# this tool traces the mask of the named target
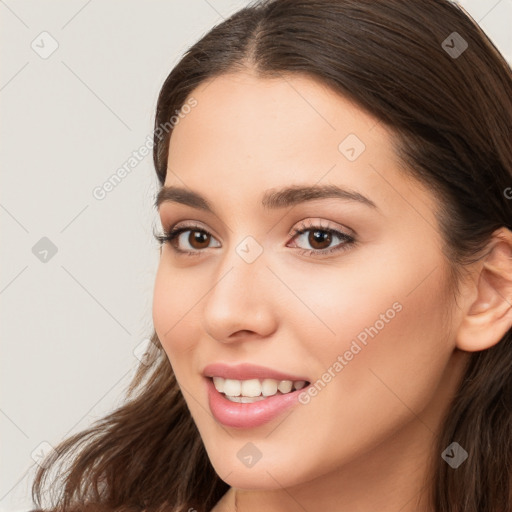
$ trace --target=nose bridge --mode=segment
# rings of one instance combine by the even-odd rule
[[[268,280],[273,276],[266,267],[266,262],[263,246],[253,236],[246,236],[224,254],[215,274],[215,279],[205,301],[204,314],[205,327],[211,336],[219,340],[225,340],[232,334],[240,330],[256,332],[260,334],[268,334],[274,327],[274,313],[272,309],[272,299],[269,293]]]
[[[252,296],[257,295],[257,288],[261,288],[264,284],[266,264],[263,245],[259,242],[251,235],[247,235],[231,245],[223,256],[218,268],[216,286],[218,292],[224,293],[224,287],[229,294],[244,296],[243,287],[249,287],[253,293],[249,295]],[[244,298],[250,298],[246,293]]]

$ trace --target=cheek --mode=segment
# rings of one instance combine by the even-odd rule
[[[361,271],[356,281],[348,277],[342,282],[332,283],[324,295],[315,295],[319,314],[337,333],[315,347],[318,358],[317,390],[310,398],[311,417],[329,410],[330,420],[324,424],[327,438],[336,434],[330,428],[344,427],[365,437],[365,430],[361,425],[380,425],[383,434],[410,417],[412,411],[420,413],[439,391],[438,387],[454,348],[449,325],[445,314],[449,299],[440,268],[418,286],[421,281],[421,272],[409,273],[403,266],[398,273],[391,268],[384,275],[381,270],[378,277]],[[338,291],[344,284],[344,292]],[[332,304],[336,304],[334,313]]]
[[[301,341],[307,351],[312,375],[319,379],[318,392],[323,398],[310,398],[326,407],[330,407],[326,402],[336,401],[342,395],[344,404],[364,415],[364,410],[382,410],[383,404],[388,404],[392,410],[406,410],[397,395],[412,407],[421,407],[435,391],[454,347],[446,317],[449,300],[445,275],[440,261],[431,256],[410,257],[410,264],[406,266],[407,258],[387,258],[386,272],[374,260],[366,267],[362,258],[357,271],[334,270],[328,266],[320,266],[316,269],[314,277],[296,269],[288,270],[286,281],[302,301],[291,301],[288,326],[293,323],[295,331],[294,338]],[[337,409],[347,412],[345,407]]]
[[[408,288],[406,275],[400,271],[397,276],[390,272],[374,271],[375,260],[368,262],[361,258],[359,262],[336,268],[326,265],[317,267],[314,273],[298,268],[282,269],[281,275],[296,297],[289,295],[287,309],[282,311],[286,325],[294,325],[297,329],[295,336],[296,342],[306,346],[309,354],[319,361],[326,369],[338,356],[351,348],[354,340],[363,348],[369,346],[369,341],[376,336],[381,337],[383,332],[389,330],[389,325],[399,322],[398,317],[402,315],[405,294],[403,290]],[[353,358],[350,353],[347,358]],[[357,351],[357,345],[353,351]]]
[[[173,269],[163,259],[159,265],[155,280],[152,311],[155,330],[167,354],[171,358],[189,350],[197,338],[193,332],[201,325],[199,321],[194,321],[198,310],[197,305],[204,293],[199,283],[193,283],[197,279],[193,273],[182,270]]]
[[[421,280],[410,281],[413,285],[402,289],[398,296],[402,309],[375,337],[368,341],[369,348],[365,362],[366,376],[374,382],[375,396],[379,396],[388,403],[404,410],[408,408],[420,412],[437,392],[446,367],[455,347],[450,325],[446,317],[446,311],[451,303],[439,268],[429,278],[416,287],[413,283]]]

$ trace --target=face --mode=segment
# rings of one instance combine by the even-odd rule
[[[170,141],[166,187],[180,188],[204,198],[200,203],[184,193],[168,193],[158,208],[164,230],[180,229],[176,236],[162,246],[154,291],[153,322],[215,470],[229,485],[250,489],[297,485],[345,468],[382,450],[401,449],[398,439],[411,435],[430,440],[446,401],[453,377],[449,364],[454,352],[453,329],[446,316],[452,305],[440,233],[434,216],[435,196],[400,170],[390,133],[376,120],[343,97],[310,78],[298,76],[263,80],[247,72],[224,75],[201,85],[192,94],[198,104],[176,125]],[[241,403],[225,397],[264,394],[252,403]],[[242,364],[264,367],[258,370]]]

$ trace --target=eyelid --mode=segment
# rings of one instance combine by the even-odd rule
[[[308,217],[299,221],[299,227],[296,223],[288,234],[291,237],[297,234],[298,232],[313,229],[322,229],[322,230],[338,232],[347,236],[355,238],[358,234],[354,230],[348,227],[338,223],[334,223],[321,218]],[[324,221],[327,225],[323,225]]]

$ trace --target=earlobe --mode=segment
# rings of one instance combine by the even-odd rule
[[[488,246],[486,254],[478,263],[477,269],[473,285],[473,292],[466,312],[457,331],[456,344],[459,349],[470,352],[484,350],[498,343],[512,326],[512,232],[503,227],[494,232]]]

